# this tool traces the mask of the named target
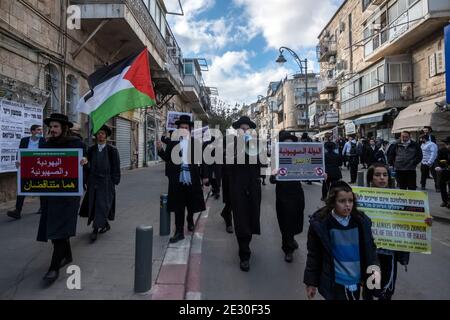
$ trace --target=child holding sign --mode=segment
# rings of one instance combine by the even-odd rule
[[[379,248],[377,250],[378,259],[380,264],[381,276],[381,289],[375,289],[372,293],[367,292],[367,299],[373,299],[372,294],[380,300],[391,300],[395,290],[395,286],[397,275],[397,262],[405,266],[405,270],[409,262],[410,253],[408,252],[396,251]],[[377,188],[389,188],[390,172],[387,166],[381,163],[376,163],[369,168],[367,174],[367,183],[368,187]],[[430,227],[432,223],[431,218],[427,218],[425,221]]]
[[[333,184],[326,200],[326,206],[312,215],[310,221],[307,246],[308,252],[306,266],[304,274],[304,282],[306,286],[306,292],[308,299],[313,299],[318,291],[327,300],[359,300],[361,284],[365,284],[368,277],[366,271],[368,267],[378,265],[377,261],[376,248],[372,235],[371,227],[372,223],[369,217],[356,209],[356,197],[349,185],[344,182],[340,181]]]

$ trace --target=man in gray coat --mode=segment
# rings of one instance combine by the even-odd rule
[[[400,138],[400,142],[393,146],[392,152],[389,153],[389,164],[394,167],[396,174],[396,178],[400,189],[409,190],[416,190],[417,186],[416,184],[417,176],[416,169],[418,164],[421,163],[423,156],[421,148],[417,142],[411,140],[409,131],[403,131]]]

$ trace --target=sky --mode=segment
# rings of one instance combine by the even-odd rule
[[[256,102],[258,95],[266,95],[268,86],[271,81],[278,81],[299,71],[299,67],[289,53],[285,53],[287,64],[280,66],[275,61],[279,54],[279,47],[284,46],[293,49],[301,59],[308,58],[308,72],[318,71],[316,53],[317,37],[344,0],[181,0],[184,16],[168,15],[169,24],[183,52],[185,58],[206,58],[210,69],[203,74],[207,86],[218,88],[220,98],[233,106],[237,103],[241,105]],[[165,0],[168,10],[179,12],[178,0]]]

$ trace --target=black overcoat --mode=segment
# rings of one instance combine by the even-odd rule
[[[226,172],[228,181],[229,195],[233,216],[235,231],[237,237],[248,237],[254,234],[260,234],[260,216],[261,194],[261,164],[258,160],[256,164],[251,164],[246,154],[244,164],[238,164],[237,161],[236,147],[235,149],[235,162],[232,164],[226,164]],[[237,138],[235,138],[235,146],[237,146]]]
[[[172,151],[181,141],[167,141],[167,147],[158,151],[158,155],[166,162],[166,173],[169,179],[168,202],[168,209],[170,212],[174,212],[182,207],[186,204],[177,201],[183,191],[182,186],[179,181],[181,168],[181,164],[176,164],[173,162],[171,157]],[[189,166],[192,184],[192,193],[190,196],[192,201],[189,202],[188,212],[194,213],[203,211],[206,209],[205,204],[201,181],[203,172],[204,177],[208,177],[209,173],[206,165],[204,165],[202,159],[201,159],[200,163],[195,163],[194,152],[189,152],[191,160]],[[202,142],[196,142],[200,144],[200,153],[202,150]],[[192,137],[190,146],[194,145],[194,140]],[[181,149],[180,151],[180,158],[181,156]]]
[[[118,151],[114,146],[107,144],[104,151],[106,151],[107,155],[108,163],[105,163],[106,168],[104,169],[110,174],[98,174],[94,169],[97,163],[97,153],[98,147],[97,144],[92,146],[88,149],[87,156],[89,163],[87,174],[87,190],[84,197],[80,211],[80,217],[88,217],[88,226],[94,220],[95,214],[106,217],[111,221],[115,219],[115,202],[116,204],[115,186],[119,184],[121,178],[120,163],[120,159]]]
[[[282,235],[290,236],[299,234],[303,231],[304,213],[305,203],[304,192],[300,181],[277,181],[275,176],[271,176],[269,181],[273,184],[276,184],[276,210],[278,222]]]
[[[42,212],[40,218],[37,241],[47,242],[49,240],[60,239],[64,239],[75,236],[76,232],[77,217],[80,205],[80,196],[64,196],[60,197],[54,196],[46,196],[42,198]],[[54,141],[49,141],[44,144],[42,148],[61,148],[65,149],[70,148],[79,149],[83,149],[83,156],[86,156],[86,148],[84,143],[77,137],[70,136],[63,138],[56,142]]]

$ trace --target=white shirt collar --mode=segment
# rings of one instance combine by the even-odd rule
[[[105,147],[106,147],[106,143],[102,144],[97,144],[99,152],[102,152]]]

